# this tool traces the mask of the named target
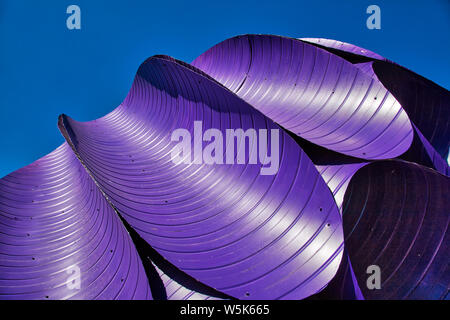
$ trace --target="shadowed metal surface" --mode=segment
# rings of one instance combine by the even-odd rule
[[[346,249],[365,299],[443,299],[447,297],[450,284],[450,273],[448,261],[449,239],[447,231],[449,220],[449,178],[429,169],[413,163],[397,161],[380,161],[364,166],[352,178],[345,195],[343,219]],[[369,265],[378,265],[381,270],[381,290],[369,290],[366,285],[366,281],[369,276],[365,271]]]
[[[413,131],[408,117],[396,99],[381,83],[342,58],[310,44],[295,39],[264,35],[246,35],[229,39],[215,46],[197,58],[192,64],[221,83],[256,108],[288,130],[316,144],[344,154],[365,159],[383,159],[395,157],[405,152],[409,147],[413,138]]]
[[[450,92],[429,80],[424,78],[405,68],[389,62],[379,61],[374,61],[373,66],[374,72],[386,88],[388,88],[401,104],[411,120],[420,132],[429,142],[437,152],[445,160],[450,146]]]
[[[145,273],[132,241],[113,209],[107,202],[67,144],[64,144],[53,152],[30,165],[12,173],[0,180],[0,299],[151,299],[151,294]],[[77,276],[75,268],[80,268],[79,290],[70,279]]]
[[[60,128],[92,175],[113,204],[136,231],[167,260],[194,278],[231,296],[242,299],[301,299],[318,291],[332,279],[338,268],[342,255],[342,229],[340,215],[331,193],[312,163],[293,140],[280,129],[280,167],[276,175],[260,175],[261,164],[230,165],[174,164],[170,159],[170,153],[176,144],[169,139],[175,128],[185,128],[193,132],[193,120],[203,120],[203,128],[217,128],[224,133],[227,128],[279,129],[277,125],[223,87],[199,73],[193,68],[166,57],[154,57],[145,62],[139,69],[129,95],[119,107],[103,118],[87,123],[80,123],[64,116],[60,120]]]

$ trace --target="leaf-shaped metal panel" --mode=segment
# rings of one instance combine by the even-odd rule
[[[121,106],[103,118],[83,124],[64,116],[60,120],[60,128],[96,181],[116,208],[136,231],[169,262],[199,281],[231,296],[243,299],[299,299],[309,296],[324,287],[336,274],[342,255],[342,228],[340,214],[330,191],[312,163],[292,138],[269,119],[219,84],[186,65],[165,57],[154,57],[145,62],[139,69],[131,91]],[[226,129],[244,129],[279,130],[279,170],[273,175],[261,175],[261,164],[196,164],[191,161],[199,158],[195,151],[190,163],[174,163],[169,156],[177,144],[171,140],[171,134],[178,128],[187,129],[195,137],[194,121],[202,121],[202,129],[216,128],[226,135]],[[249,145],[245,152],[246,160],[250,158]],[[245,141],[241,140],[235,145],[236,149]]]
[[[408,117],[392,94],[378,81],[342,58],[303,41],[275,36],[247,35],[228,39],[210,49],[195,60],[194,65],[221,83],[264,114],[292,132],[316,144],[347,155],[367,159],[383,159],[395,157],[405,152],[410,146],[413,136],[413,130]]]

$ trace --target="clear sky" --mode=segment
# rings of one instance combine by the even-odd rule
[[[293,37],[324,37],[352,43],[374,51],[424,76],[446,88],[450,89],[450,0],[396,0],[286,1],[279,0],[231,1],[163,1],[41,0],[0,0],[0,177],[30,163],[53,150],[64,141],[57,128],[57,116],[63,112],[80,121],[87,121],[100,117],[118,106],[127,94],[138,66],[148,57],[157,54],[166,54],[188,62],[215,44],[232,36],[249,33],[274,34]],[[76,3],[81,9],[81,30],[68,30],[66,26],[66,7]],[[373,3],[381,8],[381,30],[369,30],[366,26],[366,8]]]

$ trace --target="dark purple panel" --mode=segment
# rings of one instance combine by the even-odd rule
[[[450,92],[434,83],[402,67],[390,62],[376,61],[373,65],[374,72],[383,84],[396,98],[399,101],[411,120],[424,137],[426,138],[442,158],[445,159],[448,153],[450,145]]]
[[[433,164],[433,167],[439,172],[443,174],[448,175],[450,174],[449,170],[450,168],[448,164],[437,152],[430,143],[415,126],[414,126],[416,134],[420,140],[424,150]]]
[[[228,88],[250,104],[287,129],[305,139],[334,151],[355,157],[367,159],[383,159],[395,157],[405,152],[409,147],[413,138],[413,131],[408,117],[398,102],[381,83],[342,58],[317,47],[299,40],[275,36],[247,35],[229,39],[215,46],[196,59],[193,64]]]
[[[292,138],[269,119],[220,85],[197,72],[194,68],[165,57],[153,57],[146,61],[139,69],[131,90],[124,102],[107,116],[88,123],[79,123],[63,115],[60,120],[60,128],[111,202],[138,233],[167,260],[184,272],[203,283],[234,297],[244,299],[301,299],[315,293],[326,285],[336,273],[342,256],[342,229],[340,215],[331,193],[312,163]],[[194,120],[203,120],[203,129],[217,128],[224,133],[227,128],[279,129],[280,145],[280,166],[276,175],[260,175],[261,164],[230,165],[174,164],[169,155],[176,144],[169,139],[174,129],[185,128],[192,133]]]
[[[409,162],[414,162],[421,165],[434,169],[439,172],[445,175],[449,175],[449,167],[447,163],[436,151],[427,140],[416,127],[417,126],[413,125],[414,129],[414,137],[413,142],[409,150],[397,159],[405,160]]]
[[[30,165],[8,175],[0,180],[0,299],[148,299],[152,297],[144,269],[133,244],[129,236],[117,215],[105,199],[67,144],[64,144],[53,152]]]
[[[450,282],[450,273],[448,261],[449,253],[449,239],[447,230],[449,221],[449,178],[440,174],[433,170],[412,163],[397,161],[378,161],[365,166],[354,175],[348,187],[344,201],[343,219],[346,249],[365,299],[444,299],[447,295]],[[380,266],[381,273],[381,289],[369,289],[366,284],[368,277],[367,268],[372,265]]]

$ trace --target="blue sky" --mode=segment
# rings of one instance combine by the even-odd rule
[[[65,113],[80,121],[87,121],[100,117],[119,105],[128,92],[139,64],[153,54],[166,54],[188,62],[218,42],[236,35],[248,33],[275,34],[294,37],[325,37],[353,43],[374,51],[434,81],[445,88],[450,89],[450,58],[450,1],[443,0],[366,1],[362,0],[328,1],[263,1],[211,1],[102,1],[82,0],[60,1],[46,0],[40,1],[0,0],[0,177],[28,164],[50,152],[64,141],[56,126],[58,114]],[[66,7],[76,3],[81,9],[81,30],[67,30],[66,25]],[[376,3],[381,9],[381,30],[366,29],[366,7]]]

